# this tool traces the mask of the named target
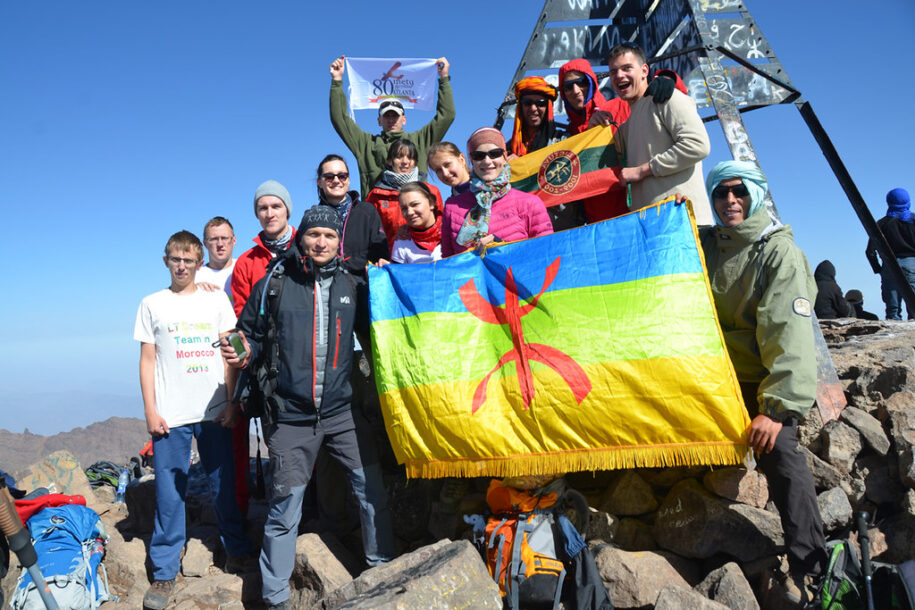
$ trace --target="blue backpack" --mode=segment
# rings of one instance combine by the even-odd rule
[[[38,566],[60,609],[97,609],[101,602],[118,599],[109,593],[106,573],[101,563],[107,538],[101,531],[98,513],[85,506],[72,504],[45,508],[31,517],[27,523],[38,559]],[[16,610],[43,610],[45,607],[29,574],[24,569],[19,577],[17,586],[11,605]],[[101,566],[102,580],[98,576],[98,571]]]

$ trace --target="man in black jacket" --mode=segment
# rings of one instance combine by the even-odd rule
[[[248,355],[240,361],[226,341],[221,350],[228,364],[239,368],[251,366],[265,398],[265,436],[271,459],[272,482],[260,564],[263,581],[262,594],[269,608],[288,608],[290,591],[288,581],[293,569],[296,539],[303,497],[319,449],[323,446],[343,467],[360,508],[366,563],[373,566],[389,561],[395,554],[391,518],[376,452],[369,435],[355,421],[351,408],[352,390],[349,379],[352,365],[354,324],[368,321],[365,279],[350,274],[338,260],[341,225],[338,214],[329,206],[315,206],[306,212],[297,233],[298,240],[255,286],[237,323]]]

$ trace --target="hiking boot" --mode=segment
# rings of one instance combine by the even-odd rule
[[[259,571],[259,555],[255,550],[237,555],[228,557],[225,563],[224,572],[231,574],[247,574]]]
[[[268,604],[267,607],[268,610],[289,610],[289,604],[288,600],[275,604]]]
[[[781,584],[784,590],[784,597],[786,601],[797,606],[799,608],[806,608],[813,601],[816,589],[813,575],[790,572],[784,575],[784,579]]]
[[[143,607],[151,610],[164,610],[168,604],[172,592],[175,584],[175,579],[160,581],[154,581],[145,594],[143,600]]]

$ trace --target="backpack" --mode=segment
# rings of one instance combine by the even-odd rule
[[[84,505],[70,504],[56,507],[45,508],[29,519],[27,523],[38,559],[38,567],[59,607],[63,610],[69,609],[74,610],[95,609],[104,601],[117,601],[117,597],[110,594],[105,570],[101,562],[107,537],[101,532],[98,513]],[[11,605],[16,610],[43,610],[45,606],[29,573],[24,568],[20,574]],[[103,578],[97,576],[100,567]]]
[[[85,472],[92,489],[106,485],[117,488],[119,476],[122,469],[112,462],[108,461],[97,461],[87,468]]]
[[[525,608],[558,608],[566,573],[565,566],[559,555],[563,544],[557,540],[556,528],[558,519],[553,510],[559,495],[558,491],[539,493],[504,486],[501,481],[493,480],[490,484],[486,498],[493,514],[486,523],[483,542],[487,566],[492,577],[498,583],[501,594],[512,609]]]
[[[828,561],[820,591],[820,602],[823,610],[864,610],[866,606],[865,598],[866,592],[864,575],[856,547],[848,540],[840,540],[827,542],[827,549]]]
[[[875,608],[894,610],[915,610],[915,560],[909,560],[901,564],[896,565],[879,562],[873,562],[872,589],[874,593]]]

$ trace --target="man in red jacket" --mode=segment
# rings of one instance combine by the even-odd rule
[[[289,225],[292,209],[292,201],[286,188],[277,181],[268,180],[257,188],[254,198],[254,211],[263,230],[253,240],[256,245],[237,258],[231,281],[233,305],[236,316],[240,315],[255,283],[265,275],[268,263],[276,256],[281,254],[294,243],[295,229]],[[249,460],[249,432],[250,418],[242,416],[239,423],[233,430],[233,439],[235,466],[236,499],[242,514],[246,514],[250,495],[247,483]]]
[[[589,62],[584,59],[574,59],[561,66],[559,72],[559,88],[569,121],[568,134],[574,136],[598,125],[613,126],[614,136],[618,127],[628,120],[630,113],[630,105],[619,97],[608,100],[604,98],[599,88],[596,76]],[[627,205],[626,189],[620,184],[607,192],[584,200],[584,211],[588,222],[593,223],[622,215],[630,211]],[[652,95],[656,104],[664,104],[670,99],[675,83],[669,78],[654,78],[647,94]],[[666,77],[670,74],[659,74]]]

